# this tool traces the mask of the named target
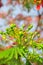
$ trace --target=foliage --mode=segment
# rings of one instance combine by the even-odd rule
[[[31,65],[31,62],[38,62],[42,63],[43,61],[43,57],[42,59],[43,55],[43,54],[41,55],[37,53],[36,53],[34,49],[42,50],[43,53],[43,39],[40,43],[40,41],[38,42],[37,43],[34,39],[37,34],[38,36],[38,32],[31,32],[30,34],[29,30],[34,26],[30,25],[25,31],[24,28],[24,24],[21,28],[17,28],[15,24],[11,24],[9,28],[6,29],[6,32],[0,31],[1,36],[2,34],[2,39],[3,41],[7,39],[7,37],[10,37],[8,36],[15,38],[13,40],[14,44],[12,44],[11,48],[8,48],[3,51],[0,51],[0,64],[4,65],[2,64],[11,65],[20,65],[18,64],[24,65]],[[26,60],[26,64],[24,64],[22,60],[21,61],[21,57],[25,58]],[[32,47],[33,51],[34,52],[31,52],[27,49],[30,47]],[[3,36],[4,36],[4,37],[3,38]],[[42,56],[42,57],[41,58],[41,56]]]

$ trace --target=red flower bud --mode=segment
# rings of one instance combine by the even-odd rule
[[[38,10],[40,10],[40,5],[37,5],[36,8]]]

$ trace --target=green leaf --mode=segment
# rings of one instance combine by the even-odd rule
[[[23,55],[20,50],[21,49],[17,48],[18,53],[22,58],[23,56]]]
[[[5,60],[7,61],[11,60],[13,57],[14,53],[14,49],[13,47],[7,59]]]
[[[26,59],[26,65],[31,65],[31,62],[30,64],[29,60]]]
[[[18,59],[18,52],[17,48],[14,48],[14,55],[15,59]]]
[[[0,59],[7,58],[11,52],[12,48],[8,49],[4,51],[0,52]]]

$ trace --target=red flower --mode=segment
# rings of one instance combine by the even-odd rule
[[[40,5],[37,5],[36,8],[38,10],[40,10]]]

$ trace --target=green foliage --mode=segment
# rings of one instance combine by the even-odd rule
[[[26,63],[26,65],[31,65],[31,64],[27,58]]]
[[[23,3],[24,7],[25,7],[29,10],[28,11],[32,8],[34,4],[33,5],[34,0],[22,0],[25,2]]]
[[[42,50],[43,52],[43,41],[39,42],[39,43],[34,40],[34,38],[37,34],[38,36],[38,32],[31,32],[30,34],[29,30],[34,26],[30,25],[26,30],[24,30],[24,26],[21,27],[23,28],[18,29],[20,28],[17,28],[15,24],[11,24],[9,28],[6,29],[6,32],[4,32],[0,31],[0,33],[2,36],[5,35],[7,39],[7,35],[9,37],[10,36],[14,38],[15,39],[16,39],[15,43],[16,41],[16,44],[12,45],[12,47],[6,50],[2,51],[0,51],[0,64],[4,65],[2,64],[13,65],[20,65],[18,64],[24,65],[22,62],[21,57],[24,57],[26,60],[26,65],[31,65],[30,61],[33,62],[38,62],[42,63],[43,62],[43,58],[39,57],[42,55],[36,53],[34,50],[35,49]],[[33,52],[29,52],[28,49],[30,47],[31,47],[33,48]],[[5,40],[4,38],[3,42]],[[35,59],[35,60],[34,61],[34,59]]]

